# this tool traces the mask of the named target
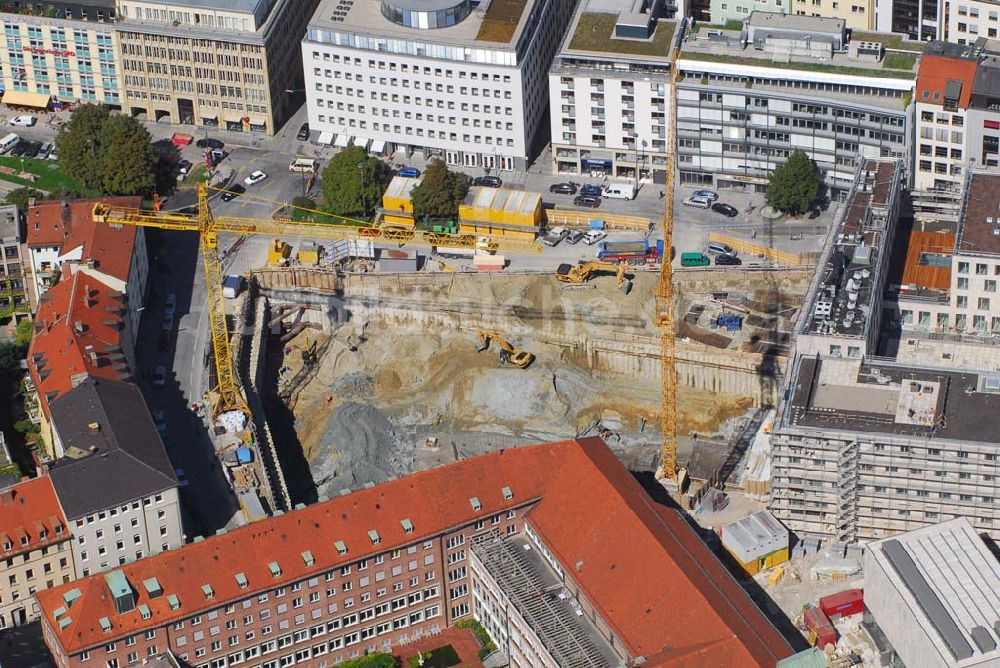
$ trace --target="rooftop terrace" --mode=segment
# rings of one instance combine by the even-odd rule
[[[995,443],[1000,411],[1000,374],[974,373],[907,366],[888,362],[883,364],[842,359],[802,357],[794,370],[793,393],[787,418],[790,425],[816,428],[828,431],[869,432],[919,437]]]
[[[563,51],[594,52],[608,54],[617,54],[668,59],[671,45],[676,28],[676,22],[661,19],[657,21],[652,37],[647,40],[618,38],[614,36],[614,32],[618,14],[605,11],[583,11],[578,13],[576,23],[572,29],[572,37]],[[595,6],[592,2],[584,9],[590,9]]]

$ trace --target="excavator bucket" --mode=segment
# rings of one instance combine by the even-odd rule
[[[490,339],[484,336],[480,338],[480,344],[476,348],[477,353],[482,352],[488,349],[490,345]]]
[[[631,280],[626,279],[620,287],[619,289],[621,290],[623,294],[628,295],[632,288],[633,284]]]

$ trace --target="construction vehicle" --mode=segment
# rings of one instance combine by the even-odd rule
[[[443,272],[455,272],[454,268],[442,261],[438,261],[437,264],[439,270]]]
[[[515,366],[522,369],[526,368],[534,361],[535,357],[532,353],[517,348],[496,332],[491,330],[480,329],[478,332],[480,339],[480,344],[477,348],[477,352],[483,352],[489,348],[491,341],[495,341],[500,348],[500,353],[499,357],[501,366]]]
[[[251,414],[237,382],[233,364],[222,289],[222,276],[219,253],[219,233],[231,233],[242,235],[291,236],[310,239],[335,240],[363,240],[430,247],[442,246],[475,249],[485,244],[493,248],[525,253],[541,253],[541,246],[533,241],[521,241],[510,238],[485,239],[475,234],[460,234],[456,235],[378,226],[366,221],[343,218],[343,223],[313,222],[227,216],[214,217],[210,209],[207,184],[198,184],[197,213],[155,211],[98,203],[93,206],[93,221],[113,225],[129,225],[198,233],[208,295],[207,301],[213,353],[218,385],[209,393],[213,398],[213,416],[234,410],[243,412],[249,420]]]
[[[594,261],[589,261],[573,265],[566,263],[560,264],[556,271],[556,277],[558,281],[574,285],[582,285],[598,272],[612,272],[616,273],[617,286],[624,294],[628,294],[632,287],[632,282],[626,276],[627,263],[623,262],[617,263]]]

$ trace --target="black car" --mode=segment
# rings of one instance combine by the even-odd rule
[[[301,141],[307,141],[310,136],[310,130],[308,122],[301,125],[297,133],[296,138]]]
[[[228,187],[225,192],[221,195],[221,199],[226,202],[231,201],[240,195],[246,192],[246,188],[241,184],[236,183]]]
[[[28,142],[23,154],[23,157],[29,158],[33,158],[37,157],[40,151],[43,142],[37,141],[32,141]]]
[[[600,197],[603,191],[601,187],[587,184],[589,185],[583,185],[580,191],[580,196]]]
[[[731,255],[721,254],[715,256],[715,265],[726,265],[737,266],[742,264],[741,259]]]
[[[8,155],[14,157],[19,157],[23,155],[29,143],[25,141],[21,141],[12,148]]]
[[[199,148],[223,149],[225,143],[217,139],[211,138],[204,138],[197,140],[196,145]]]
[[[738,216],[738,210],[734,207],[727,204],[716,202],[711,205],[711,210],[715,212],[731,218]]]
[[[577,191],[576,185],[569,183],[560,183],[550,186],[550,193],[557,194],[574,195]]]
[[[473,185],[480,186],[498,188],[502,186],[502,181],[500,177],[494,176],[484,176],[473,179]]]
[[[573,203],[575,206],[592,208],[599,208],[601,201],[599,197],[582,195],[581,195],[574,198]]]

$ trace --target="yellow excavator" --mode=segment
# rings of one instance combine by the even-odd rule
[[[491,341],[495,341],[500,347],[500,362],[501,366],[515,366],[522,369],[526,368],[534,361],[535,357],[532,353],[525,351],[515,347],[508,341],[496,332],[491,330],[481,329],[478,331],[481,343],[477,348],[477,352],[482,352],[489,349]]]
[[[632,282],[626,276],[627,262],[616,263],[597,261],[589,261],[574,265],[566,263],[560,264],[556,271],[556,279],[562,282],[574,285],[582,285],[598,272],[612,272],[616,273],[617,286],[624,294],[628,294],[632,287]]]

